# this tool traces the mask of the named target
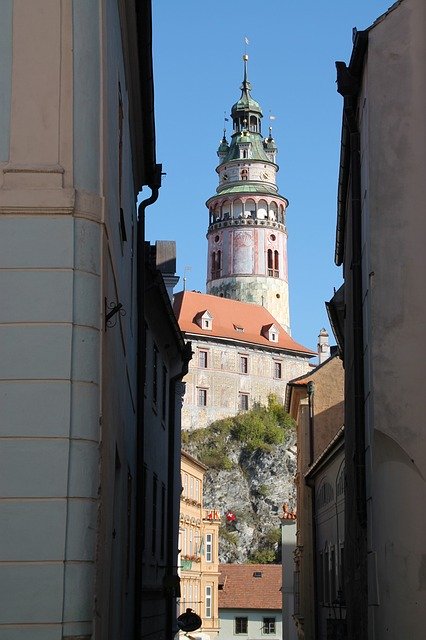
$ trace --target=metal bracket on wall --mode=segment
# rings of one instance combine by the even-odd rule
[[[108,328],[113,328],[117,324],[117,320],[120,315],[122,317],[126,315],[126,311],[122,307],[124,306],[118,302],[109,302],[108,304],[107,298],[104,298],[104,307],[105,329],[106,332]],[[117,315],[117,317],[113,317]]]

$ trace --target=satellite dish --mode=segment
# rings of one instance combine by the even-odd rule
[[[187,632],[194,631],[202,626],[202,620],[191,608],[187,608],[185,613],[181,614],[177,619],[178,626],[182,631]]]

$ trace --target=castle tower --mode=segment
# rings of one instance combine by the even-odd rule
[[[271,313],[286,331],[290,333],[288,289],[286,211],[288,200],[279,194],[276,183],[278,168],[276,161],[277,150],[270,126],[268,138],[263,138],[261,131],[262,108],[251,96],[251,87],[247,74],[248,55],[244,55],[244,74],[241,97],[231,108],[233,131],[230,144],[226,138],[225,131],[218,150],[219,164],[216,170],[219,177],[219,185],[214,196],[208,199],[205,205],[209,208],[207,290],[209,294],[262,305]]]

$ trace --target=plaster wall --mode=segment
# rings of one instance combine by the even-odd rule
[[[207,427],[213,421],[236,414],[239,410],[239,397],[241,392],[249,395],[249,409],[255,401],[266,405],[268,394],[273,393],[284,403],[285,385],[291,378],[304,374],[309,368],[309,358],[287,354],[280,351],[261,349],[245,344],[233,344],[217,341],[191,338],[194,355],[189,366],[189,372],[185,377],[186,389],[182,414],[182,428],[189,430]],[[196,391],[200,388],[207,389],[207,406],[198,406],[198,395]],[[199,363],[199,350],[207,351],[207,368],[200,368]],[[240,373],[240,356],[248,357],[248,374]],[[281,379],[274,378],[275,362],[281,363]]]
[[[282,610],[235,609],[219,609],[220,628],[218,640],[227,640],[239,636],[235,632],[235,617],[248,617],[248,632],[243,636],[248,640],[256,640],[262,637],[282,640]],[[263,617],[275,617],[275,634],[266,634],[262,633]]]
[[[336,609],[332,604],[338,598],[339,590],[344,596],[343,553],[345,537],[344,524],[344,459],[343,447],[337,453],[315,477],[314,483],[315,497],[315,544],[314,557],[317,585],[316,598],[318,614],[318,640],[327,640],[327,620],[336,616]],[[344,610],[337,615],[344,617]]]
[[[116,89],[117,73],[123,78],[124,102],[126,98],[120,24],[115,2],[51,0],[7,0],[0,4],[0,45],[5,53],[0,62],[1,109],[0,160],[0,282],[2,298],[9,302],[0,311],[0,422],[2,485],[0,516],[6,524],[0,552],[0,636],[1,640],[88,638],[95,632],[106,639],[108,626],[113,637],[128,637],[128,627],[109,615],[108,600],[123,592],[127,520],[114,538],[120,552],[115,553],[112,532],[118,516],[128,504],[128,474],[134,478],[135,318],[132,312],[132,247],[120,247],[118,224],[105,219],[105,210],[116,205],[114,190],[107,182],[101,160],[101,144],[107,158],[116,155],[117,127],[112,124],[105,95]],[[123,153],[126,182],[123,198],[128,219],[135,216],[135,196],[132,185],[132,162],[126,113]],[[126,319],[104,333],[104,298],[124,301]],[[117,597],[115,610],[131,621],[131,609]],[[105,66],[105,42],[114,65]],[[105,94],[101,103],[101,75]],[[132,540],[126,553],[133,554]]]
[[[416,636],[426,622],[426,603],[424,539],[426,520],[425,511],[417,507],[426,500],[426,451],[424,445],[424,404],[415,391],[425,376],[424,337],[425,298],[419,291],[419,274],[425,273],[426,263],[424,245],[426,226],[422,205],[426,196],[424,169],[426,164],[424,111],[426,100],[424,30],[426,26],[426,8],[422,0],[404,0],[370,31],[360,104],[362,198],[363,304],[365,365],[366,467],[368,573],[369,634],[376,639]]]

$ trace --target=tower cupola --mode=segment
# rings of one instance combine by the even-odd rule
[[[289,201],[278,192],[276,177],[279,168],[276,163],[277,147],[270,128],[268,137],[264,139],[261,133],[262,110],[258,102],[252,98],[247,69],[248,57],[244,54],[244,73],[240,98],[231,108],[233,127],[230,143],[226,139],[225,131],[218,150],[219,164],[216,169],[219,179],[215,195],[208,199],[206,204],[209,210],[207,293],[265,306],[285,330],[289,332],[286,211]]]
[[[219,146],[217,153],[218,157],[222,159],[226,157],[229,151],[229,144],[226,138],[226,133],[224,130],[224,134]]]

